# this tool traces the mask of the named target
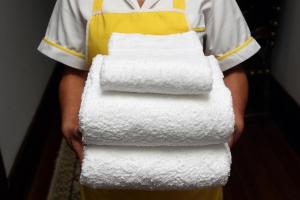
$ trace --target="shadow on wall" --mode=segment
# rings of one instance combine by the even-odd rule
[[[300,26],[299,22],[300,16],[300,2],[292,0],[287,0],[285,9],[280,24],[278,41],[275,46],[271,71],[272,74],[280,84],[293,98],[300,106],[300,70],[299,63],[300,41],[299,35],[300,33]]]
[[[47,84],[54,68],[54,63],[42,55],[38,53],[36,49],[45,32],[48,21],[55,2],[54,0],[46,1],[31,0],[27,1],[5,1],[0,8],[0,21],[2,29],[0,40],[1,46],[1,59],[2,71],[0,74],[0,90],[2,94],[0,101],[0,121],[1,125],[0,144],[6,175],[9,175],[15,159],[30,124],[37,109]]]

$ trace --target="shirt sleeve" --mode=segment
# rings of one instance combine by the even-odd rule
[[[86,66],[85,51],[85,32],[86,22],[82,16],[80,12],[79,5],[79,1],[69,0],[57,0],[53,11],[44,37],[38,46],[38,50],[42,53],[51,58],[66,65],[77,69],[84,70],[89,70]]]
[[[251,35],[249,28],[239,7],[235,0],[211,0],[211,9],[207,13],[206,22],[206,30],[205,53],[207,55],[213,55],[218,59],[222,72],[237,65],[246,60],[255,54],[260,48],[260,46],[257,42]]]

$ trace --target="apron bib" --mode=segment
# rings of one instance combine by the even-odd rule
[[[93,7],[93,16],[89,19],[87,34],[87,63],[90,65],[94,56],[98,54],[108,55],[108,42],[112,32],[125,33],[135,33],[159,35],[163,35],[187,32],[191,29],[185,14],[184,12],[185,8],[185,0],[173,0],[173,8],[166,10],[143,10],[123,12],[103,12],[102,10],[103,0],[95,0]]]

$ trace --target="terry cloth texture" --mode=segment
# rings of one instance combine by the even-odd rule
[[[218,62],[214,56],[205,57],[202,53],[205,66],[209,68],[212,81],[211,90],[206,93],[187,95],[134,91],[136,92],[113,90],[115,91],[104,90],[102,79],[107,71],[102,71],[105,64],[108,70],[110,65],[114,66],[108,79],[113,79],[118,72],[119,80],[131,81],[130,76],[123,78],[125,67],[128,72],[136,75],[136,70],[126,68],[130,64],[122,62],[112,64],[116,57],[124,59],[138,49],[140,58],[145,59],[147,55],[151,58],[145,62],[149,68],[159,64],[158,56],[170,59],[172,57],[177,59],[180,55],[194,55],[188,44],[180,52],[181,44],[185,42],[190,42],[191,36],[184,39],[183,35],[170,36],[178,37],[178,42],[173,43],[172,55],[168,50],[172,44],[171,40],[163,36],[169,44],[159,43],[160,36],[145,36],[133,34],[137,38],[148,37],[159,45],[159,54],[151,48],[153,43],[123,43],[123,39],[117,40],[112,38],[110,55],[106,56],[98,55],[94,59],[84,87],[79,115],[80,130],[83,134],[84,150],[84,156],[80,180],[81,184],[94,188],[111,189],[173,190],[186,190],[226,185],[230,173],[231,155],[227,142],[234,130],[234,117],[231,92],[225,85],[223,79],[224,77]],[[177,60],[176,68],[186,63],[193,67],[195,60],[188,61],[186,56],[181,61]],[[136,69],[139,65],[138,60],[131,57],[129,62]],[[198,51],[202,50],[202,46],[198,46]],[[164,64],[166,72],[168,65]],[[186,36],[194,33],[188,32]],[[106,60],[109,56],[112,60]],[[190,45],[195,45],[192,41]],[[126,48],[131,44],[131,48]],[[143,80],[146,76],[141,76]]]
[[[208,65],[207,60],[201,51],[196,51],[193,53],[186,53],[178,52],[179,56],[170,55],[150,56],[152,55],[140,56],[138,53],[134,55],[121,55],[113,56],[115,55],[104,56],[102,65],[100,83],[102,90],[109,91],[138,92],[136,93],[149,93],[172,94],[183,95],[204,94],[210,92],[212,88],[212,84],[211,69]]]
[[[211,56],[207,58],[212,69],[213,82],[212,91],[207,95],[195,95],[191,96],[177,95],[169,95],[151,94],[101,91],[100,83],[100,73],[103,56],[98,55],[94,60],[85,85],[81,106],[79,114],[80,128],[83,134],[83,140],[85,144],[106,145],[122,145],[145,146],[194,146],[214,144],[218,144],[226,142],[234,130],[234,115],[232,105],[232,99],[230,91],[225,85],[223,81],[223,75],[214,57]]]
[[[84,154],[84,158],[80,180],[81,184],[86,185],[92,188],[121,189],[165,190],[186,190],[198,188],[203,188],[226,184],[230,173],[231,157],[229,148],[227,144],[212,145],[204,147],[136,147],[96,146],[90,145],[85,147]]]
[[[163,51],[168,50],[171,54],[174,52],[185,52],[198,50],[203,53],[203,47],[195,31],[190,31],[188,32],[175,34],[163,35],[155,35],[143,34],[135,33],[137,34],[116,33],[112,33],[108,45],[108,55],[113,55],[126,53],[139,52],[139,54],[147,53],[151,52],[158,55]]]

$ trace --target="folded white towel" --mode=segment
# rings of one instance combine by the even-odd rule
[[[84,146],[84,158],[80,178],[80,183],[93,188],[112,189],[131,189],[154,190],[182,190],[195,189],[223,185],[227,183],[230,174],[231,158],[230,150],[227,143],[223,144],[201,147],[142,147],[98,146]]]
[[[108,145],[125,145],[148,146],[183,146],[216,144],[225,143],[233,132],[234,128],[234,117],[232,105],[232,99],[230,91],[225,85],[223,81],[223,74],[215,58],[211,55],[208,59],[212,68],[213,86],[212,91],[207,95],[195,95],[191,96],[150,94],[118,92],[105,92],[101,90],[99,82],[101,65],[103,56],[96,56],[93,61],[84,89],[79,115],[80,128],[83,135],[83,141],[85,144]]]
[[[138,52],[141,54],[145,53],[147,55],[151,49],[157,50],[151,53],[158,55],[163,52],[167,50],[171,55],[179,51],[182,52],[186,52],[198,50],[199,52],[203,52],[203,47],[196,32],[195,31],[191,31],[187,32],[174,34],[162,35],[138,34],[140,33],[132,34],[123,33],[119,33],[113,32],[109,40],[108,47],[108,54],[111,55],[121,53],[131,53],[131,51]]]
[[[109,91],[122,91],[127,92],[152,93],[186,95],[201,94],[210,92],[212,88],[212,83],[213,81],[211,71],[211,67],[208,66],[209,64],[203,53],[196,52],[187,54],[182,53],[180,56],[169,55],[151,56],[150,55],[144,56],[140,56],[138,53],[134,55],[114,55],[104,56],[102,65],[100,83],[102,90]]]

